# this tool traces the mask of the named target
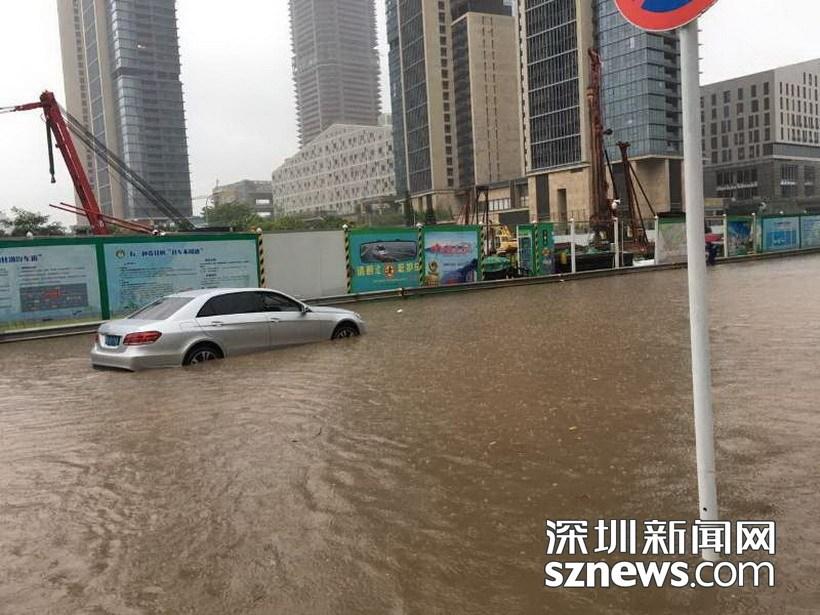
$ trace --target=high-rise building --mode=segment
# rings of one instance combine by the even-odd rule
[[[588,50],[594,46],[592,3],[581,0],[518,0],[518,34],[521,62],[523,141],[525,171],[529,179],[529,204],[533,218],[560,220],[588,218],[591,199],[590,146],[590,122],[586,98],[590,72]]]
[[[58,0],[58,8],[67,109],[101,141],[184,215],[191,216],[192,204],[176,19],[175,0]],[[112,172],[105,162],[78,145],[90,180],[103,210],[118,217],[134,219],[160,219],[164,217],[146,198]]]
[[[521,175],[520,132],[516,120],[518,116],[518,77],[514,22],[509,2],[497,0],[387,0],[387,24],[397,193],[411,195],[415,209],[459,209],[477,184],[514,179]]]
[[[662,212],[680,210],[682,206],[682,149],[680,49],[676,32],[656,33],[646,32],[629,23],[620,13],[613,0],[595,0],[597,48],[602,62],[602,81],[601,94],[604,128],[613,132],[605,141],[621,197],[625,195],[620,151],[616,144],[620,142],[629,143],[629,154],[635,172],[655,210]],[[644,217],[651,217],[651,212],[640,199],[639,203]]]
[[[511,7],[499,1],[479,0],[451,0],[454,104],[456,122],[458,177],[459,188],[466,190],[477,185],[485,185],[521,177],[523,172],[520,146],[521,130],[518,108],[519,102],[516,93],[520,89],[515,24]]]
[[[702,132],[702,145],[705,167],[705,196],[738,200],[776,200],[818,196],[817,183],[820,172],[820,58],[809,61],[703,86],[701,90]]]
[[[305,145],[333,124],[377,125],[380,113],[379,69],[374,0],[289,0],[294,76],[300,145]]]
[[[529,202],[533,217],[560,221],[588,219],[592,200],[591,170],[593,142],[588,96],[591,84],[592,68],[589,50],[596,50],[601,60],[601,89],[599,93],[604,130],[613,130],[605,142],[613,167],[620,194],[624,194],[618,142],[628,142],[634,169],[656,210],[667,211],[681,207],[681,167],[680,72],[678,43],[675,35],[642,32],[623,19],[613,0],[518,0],[520,50],[521,55],[525,169],[530,181]]]

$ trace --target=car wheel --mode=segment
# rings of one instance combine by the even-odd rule
[[[223,355],[220,349],[214,345],[210,344],[200,344],[189,350],[184,359],[183,365],[187,366],[191,365],[195,365],[213,360],[222,359]]]
[[[332,337],[333,340],[354,337],[359,335],[359,331],[357,327],[351,323],[345,322],[338,325],[334,331]]]

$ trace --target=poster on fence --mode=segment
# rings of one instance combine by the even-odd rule
[[[809,215],[800,217],[800,244],[802,248],[813,248],[820,247],[820,215]]]
[[[258,287],[259,282],[257,244],[255,237],[246,235],[244,239],[210,236],[178,238],[174,237],[134,239],[107,241],[103,244],[109,305],[112,317],[125,315],[167,294],[191,289],[224,287],[229,288]]]
[[[686,225],[685,218],[681,217],[673,218],[659,218],[658,223],[655,251],[655,260],[657,264],[672,264],[686,262],[687,258],[687,252]]]
[[[552,223],[538,223],[536,227],[537,236],[536,239],[536,247],[538,258],[536,265],[537,275],[553,275],[555,272],[555,255],[553,225]]]
[[[351,230],[349,234],[348,255],[350,266],[349,272],[352,292],[356,293],[405,288],[413,288],[419,286],[419,267],[417,251],[417,230],[408,228],[367,228]]]
[[[533,275],[535,267],[533,258],[534,256],[534,227],[531,225],[520,225],[517,227],[518,249],[518,255],[519,267],[525,275]]]
[[[101,320],[102,316],[96,249],[93,243],[62,245],[53,241],[46,240],[33,242],[14,241],[0,242],[0,330],[40,326],[53,326]]]
[[[751,218],[739,217],[731,217],[727,219],[728,253],[729,256],[744,256],[753,253],[753,231],[752,226],[753,222]]]
[[[796,250],[800,248],[800,220],[798,216],[792,217],[770,217],[762,218],[761,223],[762,247],[765,252],[777,251]]]
[[[478,271],[480,243],[480,233],[478,227],[469,227],[434,227],[424,230],[424,257],[425,273],[424,280],[425,286],[434,286],[474,282],[480,279]]]

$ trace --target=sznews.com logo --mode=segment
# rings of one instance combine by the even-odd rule
[[[546,555],[551,558],[544,566],[545,588],[558,588],[707,587],[773,587],[775,583],[775,569],[772,561],[760,561],[761,556],[775,556],[776,529],[774,521],[694,521],[645,521],[639,526],[637,520],[599,520],[591,531],[587,520],[548,521],[545,526],[547,543]],[[614,554],[625,556],[623,561],[573,561],[583,557],[600,558]],[[712,561],[690,563],[687,559],[703,556]]]

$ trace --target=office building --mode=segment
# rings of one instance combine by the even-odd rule
[[[458,187],[463,191],[478,185],[486,185],[521,177],[523,170],[520,150],[521,132],[518,91],[520,87],[519,81],[515,23],[511,8],[500,2],[478,2],[474,0],[451,0],[454,104],[456,124]]]
[[[383,116],[382,124],[375,126],[335,124],[319,135],[272,173],[273,208],[277,215],[307,216],[328,214],[337,215],[359,214],[363,208],[391,204],[396,200],[395,175],[393,160],[393,142],[389,116]]]
[[[213,189],[210,201],[214,205],[233,203],[239,203],[251,206],[259,213],[269,215],[274,213],[272,202],[272,181],[241,180],[230,184],[218,185]]]
[[[136,2],[121,0],[57,0],[67,109],[102,142],[173,205],[183,215],[190,216],[192,207],[184,109],[181,83],[175,0],[143,0]],[[84,160],[87,173],[104,212],[129,219],[162,219],[163,215],[143,196],[113,173],[105,162],[80,146],[79,151]]]
[[[514,23],[510,4],[499,0],[387,0],[387,20],[396,177],[396,186],[400,195],[409,194],[416,210],[437,209],[460,210],[473,195],[475,184],[511,179],[521,175],[520,130],[515,124],[519,106],[517,97],[518,79]]]
[[[816,184],[820,171],[820,58],[704,86],[701,90],[702,134],[706,196],[743,201],[809,198],[818,196]]]
[[[618,194],[623,198],[625,191],[617,141],[628,142],[635,171],[657,212],[680,209],[682,199],[682,161],[679,48],[676,35],[647,33],[635,28],[622,17],[613,0],[518,0],[518,33],[522,71],[523,145],[532,217],[559,221],[588,219],[591,213],[592,189],[593,139],[589,97],[592,93],[593,72],[589,50],[596,50],[601,60],[601,83],[599,97],[604,130],[612,129],[612,136],[605,137],[604,144],[612,162]],[[607,172],[607,183],[613,183]]]
[[[655,212],[681,211],[683,205],[682,184],[682,119],[680,54],[678,38],[676,32],[652,33],[643,31],[626,21],[612,0],[595,0],[596,44],[602,64],[602,81],[601,94],[604,128],[613,131],[604,141],[613,166],[617,190],[625,210],[627,205],[620,151],[616,144],[620,142],[630,143],[629,155],[633,168]],[[652,217],[651,211],[640,197],[639,203],[643,217]]]
[[[380,113],[379,66],[374,0],[289,0],[294,76],[300,145],[305,145],[333,124],[377,125]]]
[[[593,3],[576,0],[518,0],[518,36],[521,74],[522,140],[525,172],[529,179],[529,203],[532,218],[559,220],[588,218],[591,199],[590,145],[590,122],[586,97],[590,74],[588,50],[594,46]]]

